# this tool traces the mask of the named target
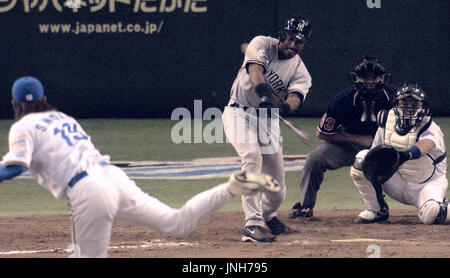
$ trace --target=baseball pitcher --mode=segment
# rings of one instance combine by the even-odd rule
[[[287,231],[287,227],[275,215],[285,196],[285,181],[282,151],[282,141],[278,119],[278,113],[285,115],[299,108],[305,99],[311,84],[311,78],[303,61],[298,55],[311,35],[311,25],[308,19],[297,16],[291,16],[281,31],[278,39],[267,36],[257,36],[251,40],[246,50],[244,61],[231,88],[231,96],[228,104],[224,109],[223,120],[226,137],[231,143],[240,157],[242,164],[242,169],[249,172],[271,174],[279,183],[281,188],[280,192],[246,197],[242,198],[243,208],[245,215],[245,226],[241,241],[264,242],[270,242],[275,240],[277,235]],[[265,230],[265,224],[270,229],[270,233]]]
[[[351,169],[350,174],[368,209],[361,212],[354,222],[358,224],[373,223],[387,220],[389,216],[389,209],[382,196],[383,191],[395,200],[404,204],[414,206],[419,209],[418,218],[423,224],[441,224],[450,222],[450,217],[448,212],[449,202],[445,198],[448,182],[446,177],[447,161],[443,134],[440,128],[432,119],[429,107],[429,99],[425,92],[416,84],[406,84],[397,91],[394,100],[394,107],[379,117],[379,126],[370,151],[364,150],[358,153],[354,164]]]
[[[12,104],[17,122],[12,125],[9,135],[9,151],[4,157],[0,167],[0,182],[14,177],[28,170],[33,178],[57,198],[68,201],[71,208],[73,223],[73,240],[79,250],[81,257],[106,257],[111,234],[113,220],[118,219],[131,223],[148,227],[158,232],[178,236],[184,236],[192,232],[200,221],[227,203],[235,196],[245,194],[255,194],[262,191],[279,192],[280,188],[274,179],[261,174],[241,172],[233,173],[228,181],[193,197],[180,209],[172,208],[143,192],[120,168],[110,164],[108,156],[101,155],[92,143],[90,138],[75,119],[55,109],[48,104],[41,82],[33,77],[22,77],[15,82],[12,89]]]

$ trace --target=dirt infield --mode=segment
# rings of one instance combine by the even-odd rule
[[[356,225],[351,223],[359,211],[351,210],[315,211],[315,216],[307,220],[288,220],[288,211],[283,211],[278,214],[294,232],[279,236],[277,242],[269,243],[244,243],[240,241],[243,219],[243,212],[217,212],[205,221],[189,236],[181,239],[168,236],[164,236],[144,228],[119,222],[114,223],[109,256],[115,258],[129,258],[133,257],[146,258],[365,258],[378,255],[383,258],[435,258],[450,257],[450,241],[449,226],[439,225],[427,226],[419,223],[414,210],[391,211],[390,222],[381,224]],[[66,250],[71,242],[71,216],[60,215],[56,216],[0,217],[0,258],[36,258],[67,257],[71,254]]]

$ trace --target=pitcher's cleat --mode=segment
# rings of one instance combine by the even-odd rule
[[[278,183],[275,179],[268,175],[262,174],[252,173],[244,171],[237,171],[232,174],[228,182],[228,189],[232,194],[236,196],[243,195],[253,195],[259,192],[267,192],[276,193],[280,191],[280,187]]]

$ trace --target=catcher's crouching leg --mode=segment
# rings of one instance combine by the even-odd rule
[[[367,180],[362,171],[361,166],[365,156],[369,150],[361,150],[356,156],[354,165],[350,168],[350,175],[355,185],[362,196],[368,210],[375,211],[381,210],[376,197],[376,193],[374,188],[369,180]]]
[[[355,185],[362,196],[363,200],[366,205],[367,209],[361,212],[358,217],[355,221],[355,223],[370,223],[385,220],[388,218],[388,207],[381,208],[377,198],[376,192],[372,184],[364,175],[362,169],[362,163],[366,154],[370,151],[368,150],[362,150],[356,155],[355,162],[350,171],[350,175]]]

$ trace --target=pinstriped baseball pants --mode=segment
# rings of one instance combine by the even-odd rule
[[[264,120],[262,116],[258,117],[250,113],[244,112],[242,108],[232,107],[226,106],[222,117],[226,136],[228,140],[232,145],[241,159],[242,166],[242,170],[251,172],[268,174],[276,179],[280,185],[281,190],[277,193],[266,193],[249,196],[242,196],[242,203],[245,216],[245,222],[244,226],[264,226],[265,220],[269,220],[276,215],[278,209],[285,198],[286,192],[284,166],[282,151],[282,138],[280,135],[280,130],[278,118],[274,119],[269,118]]]

